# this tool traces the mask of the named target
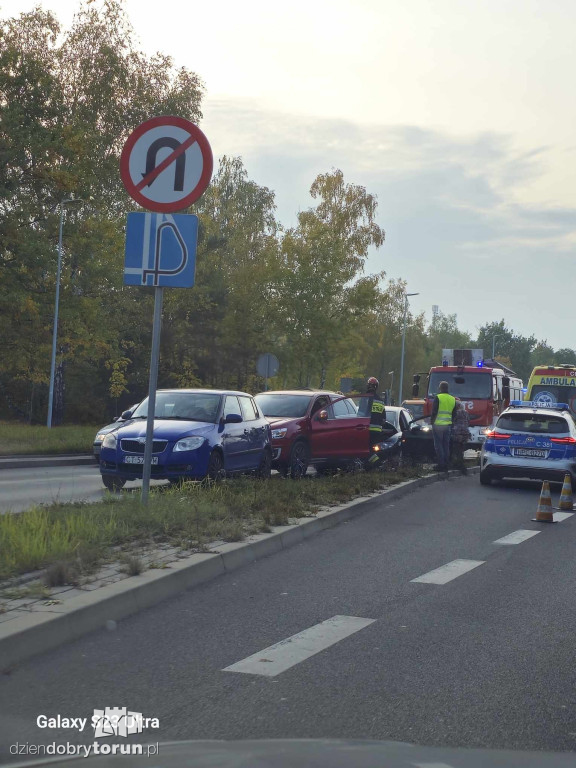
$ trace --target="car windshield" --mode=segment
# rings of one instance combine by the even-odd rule
[[[213,393],[167,392],[158,392],[156,396],[155,413],[155,419],[170,419],[216,423],[220,409],[221,395]],[[140,405],[133,414],[133,418],[147,418],[148,412],[148,397]]]
[[[448,393],[458,398],[464,399],[487,398],[491,395],[492,379],[491,374],[487,372],[471,373],[435,372],[430,375],[428,390],[429,397],[438,394],[439,390],[439,386],[442,381],[448,382]]]
[[[416,403],[416,404],[407,402],[404,406],[411,414],[414,419],[421,417],[423,415],[424,403]]]
[[[393,410],[386,408],[386,421],[392,424],[398,429],[399,425],[399,411]]]
[[[255,397],[258,406],[266,417],[278,417],[295,418],[302,417],[306,414],[312,395],[276,394],[261,394]]]
[[[565,418],[553,415],[532,413],[516,413],[510,412],[502,415],[495,426],[499,429],[517,432],[547,434],[565,434],[569,432],[569,425]]]

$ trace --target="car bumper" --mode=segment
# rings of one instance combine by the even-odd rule
[[[175,454],[171,451],[153,455],[153,459],[157,459],[157,464],[151,464],[151,476],[157,479],[171,479],[185,477],[192,479],[202,479],[207,475],[210,452],[210,447],[203,446],[195,451],[185,451]],[[131,480],[141,479],[143,474],[143,464],[128,463],[125,459],[134,455],[108,449],[102,449],[100,456],[100,474],[113,475],[125,480]]]
[[[480,459],[481,472],[489,477],[498,478],[523,478],[563,482],[564,474],[569,473],[572,478],[576,478],[576,463],[572,460],[563,459],[555,460],[534,460],[529,462],[512,457],[503,458],[483,450]]]

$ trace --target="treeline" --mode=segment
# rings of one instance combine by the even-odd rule
[[[107,0],[100,8],[91,2],[82,5],[70,29],[63,31],[51,13],[38,9],[1,23],[0,44],[0,417],[40,422],[46,419],[60,214],[64,200],[63,258],[54,421],[100,423],[145,396],[147,389],[153,298],[151,289],[122,286],[125,213],[135,208],[121,185],[118,164],[123,142],[134,127],[152,115],[175,114],[200,123],[203,85],[199,77],[185,68],[176,69],[167,55],[148,56],[136,49],[133,32],[118,0]],[[383,389],[390,387],[393,369],[397,401],[405,283],[386,280],[385,273],[365,275],[368,253],[384,244],[384,231],[377,222],[377,200],[364,187],[347,183],[338,169],[316,177],[310,191],[315,205],[299,214],[296,227],[284,230],[276,218],[274,192],[250,180],[240,158],[222,157],[210,187],[192,211],[201,217],[195,288],[165,291],[159,386],[233,387],[254,392],[264,385],[256,373],[257,356],[270,351],[280,359],[280,371],[271,386],[325,386],[338,389],[342,377],[379,376]],[[572,350],[555,352],[536,340],[515,335],[503,322],[484,325],[477,340],[459,329],[453,316],[438,315],[432,324],[408,314],[404,395],[409,394],[411,374],[439,363],[442,347],[482,346],[489,354],[495,334],[497,353],[525,378],[533,362],[576,361]]]

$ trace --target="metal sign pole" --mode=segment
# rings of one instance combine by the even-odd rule
[[[149,389],[147,423],[143,470],[142,502],[145,506],[148,502],[151,470],[155,407],[158,372],[162,315],[163,295],[163,287],[155,287],[155,294],[153,327],[149,383]]]

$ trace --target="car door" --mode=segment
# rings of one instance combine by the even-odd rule
[[[260,417],[256,405],[251,397],[245,396],[239,396],[238,399],[241,406],[244,423],[244,434],[246,442],[245,453],[243,457],[247,468],[252,469],[258,468],[261,461],[264,449],[267,445],[267,434],[268,426],[264,419]]]
[[[370,418],[359,415],[354,403],[348,398],[340,398],[333,401],[333,411],[337,423],[336,446],[339,456],[347,458],[366,458],[370,452],[369,430]]]
[[[223,427],[222,444],[224,455],[224,463],[226,471],[238,471],[244,468],[246,460],[246,454],[248,442],[245,432],[246,428],[242,415],[241,407],[237,396],[233,395],[226,395],[223,410],[223,417],[224,423]],[[238,423],[226,423],[226,418],[231,415],[235,415],[240,417],[241,421]]]
[[[312,461],[319,459],[325,460],[330,459],[335,455],[335,451],[334,438],[336,431],[335,419],[331,410],[331,403],[330,398],[326,395],[320,395],[314,399],[311,407],[310,426],[311,426],[310,433],[311,457]]]
[[[313,435],[313,456],[323,457],[336,462],[344,459],[368,457],[369,453],[369,418],[359,416],[353,403],[348,398],[340,397],[334,397],[326,410],[329,417],[324,421],[319,422],[313,419],[312,425]]]

